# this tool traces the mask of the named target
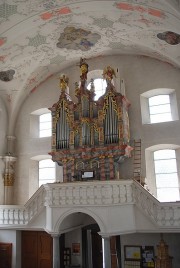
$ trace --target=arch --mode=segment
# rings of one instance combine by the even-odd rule
[[[58,233],[60,228],[60,226],[63,221],[64,220],[69,216],[71,215],[79,212],[89,216],[93,218],[96,222],[98,225],[100,229],[100,232],[104,233],[106,232],[106,228],[102,220],[99,216],[99,215],[96,214],[90,210],[86,208],[72,208],[74,209],[70,209],[63,213],[59,218],[56,223],[54,227],[54,232]]]
[[[169,149],[174,149],[175,150],[180,148],[180,145],[170,144],[158,144],[151,146],[145,149],[145,150],[153,152],[158,150]]]
[[[47,159],[51,159],[52,158],[51,155],[47,154],[48,155],[36,155],[30,158],[32,160],[39,161]]]

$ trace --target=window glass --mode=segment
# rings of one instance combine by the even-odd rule
[[[52,120],[51,113],[45,113],[47,114],[43,114],[39,116],[39,136],[42,137],[48,137],[52,135],[51,131],[53,130],[51,130],[52,126]]]
[[[154,157],[155,161],[157,159],[167,159],[176,158],[175,151],[176,150],[167,149],[163,149],[165,150],[159,150],[154,152]]]
[[[166,202],[171,201],[171,202],[179,200],[179,189],[177,188],[161,188],[157,189],[157,191],[158,199],[162,202]]]
[[[39,161],[39,188],[42,184],[51,183],[55,181],[55,163],[50,159],[47,159]]]
[[[102,96],[105,92],[107,85],[106,80],[105,80],[101,78],[98,78],[94,80],[95,94],[96,94],[94,98],[94,100],[98,100],[100,96]],[[89,83],[87,88],[90,90],[91,86],[91,83]]]
[[[150,98],[149,99],[149,105],[151,106],[163,104],[169,103],[169,95],[156,95],[158,96],[154,96]]]
[[[176,163],[176,159],[170,159],[166,160],[155,160],[155,172],[156,174],[161,173],[169,173],[176,172],[177,170]]]
[[[149,100],[149,106],[150,122],[152,123],[156,123],[163,122],[172,121],[171,108],[170,104],[170,100],[169,95],[159,95],[151,97],[147,100]]]
[[[167,149],[169,150],[159,150],[154,152],[154,158],[155,172],[156,180],[157,194],[157,198],[162,202],[174,201],[179,200],[179,184],[177,171],[177,167],[175,150],[171,150]]]

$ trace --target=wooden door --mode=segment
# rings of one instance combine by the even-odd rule
[[[53,251],[52,253],[53,248],[52,241],[52,237],[46,233],[44,232],[38,232],[38,268],[51,268],[52,266],[52,261]]]
[[[22,234],[22,268],[52,268],[52,256],[53,252],[51,251],[53,250],[52,237],[48,234],[45,232],[24,231],[23,231]]]
[[[22,233],[21,244],[22,248],[21,252],[22,256],[22,268],[38,268],[38,251],[37,236],[37,232],[29,231],[23,231]]]
[[[12,258],[12,244],[10,243],[0,243],[0,268],[11,268]]]

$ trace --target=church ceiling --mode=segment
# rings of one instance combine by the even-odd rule
[[[180,0],[129,0],[123,1],[101,0],[97,1],[77,0],[0,0],[0,96],[6,101],[12,105],[11,110],[15,109],[15,105],[21,105],[22,100],[39,85],[43,81],[65,67],[78,62],[80,57],[92,58],[103,55],[130,54],[147,56],[159,59],[167,62],[179,68],[180,64]]]

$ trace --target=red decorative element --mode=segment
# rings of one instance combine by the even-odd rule
[[[161,18],[164,18],[165,15],[164,14],[162,11],[155,9],[147,8],[149,9],[142,7],[144,6],[138,6],[130,4],[124,3],[117,3],[116,7],[123,10],[130,11],[137,11],[143,13],[148,13],[150,15]]]
[[[141,6],[137,6],[136,8],[135,6],[135,10],[141,12],[141,13],[146,12],[147,12],[147,9]]]
[[[139,19],[139,22],[141,22],[145,24],[146,26],[150,26],[148,25],[152,23],[150,22],[152,21],[145,19],[143,15],[141,15],[141,19]]]
[[[161,11],[154,9],[148,9],[148,13],[153,16],[157,17],[162,18],[164,17],[164,13]]]
[[[65,7],[63,8],[62,8],[58,10],[55,10],[57,11],[51,13],[49,12],[44,13],[40,15],[41,19],[45,20],[49,20],[50,19],[54,16],[61,15],[63,15],[71,13],[71,11],[69,7]]]
[[[38,87],[42,84],[48,79],[54,75],[52,74],[50,75],[44,80],[34,87],[30,92],[31,93],[35,92],[35,91],[37,88]],[[30,84],[31,83],[27,84],[30,85]]]
[[[0,46],[1,46],[6,42],[6,38],[0,38]]]
[[[61,9],[56,11],[57,14],[65,14],[63,15],[71,13],[71,11],[69,7],[63,7],[65,8],[61,8]]]
[[[53,15],[52,13],[47,12],[45,13],[44,13],[40,15],[41,19],[46,20],[50,19]]]
[[[31,93],[34,93],[37,87],[34,87],[31,91]]]
[[[125,10],[129,10],[133,11],[134,9],[132,5],[131,4],[123,3],[117,3],[117,8]]]
[[[4,61],[7,56],[8,55],[3,55],[1,56],[0,57],[0,61],[4,62]]]

